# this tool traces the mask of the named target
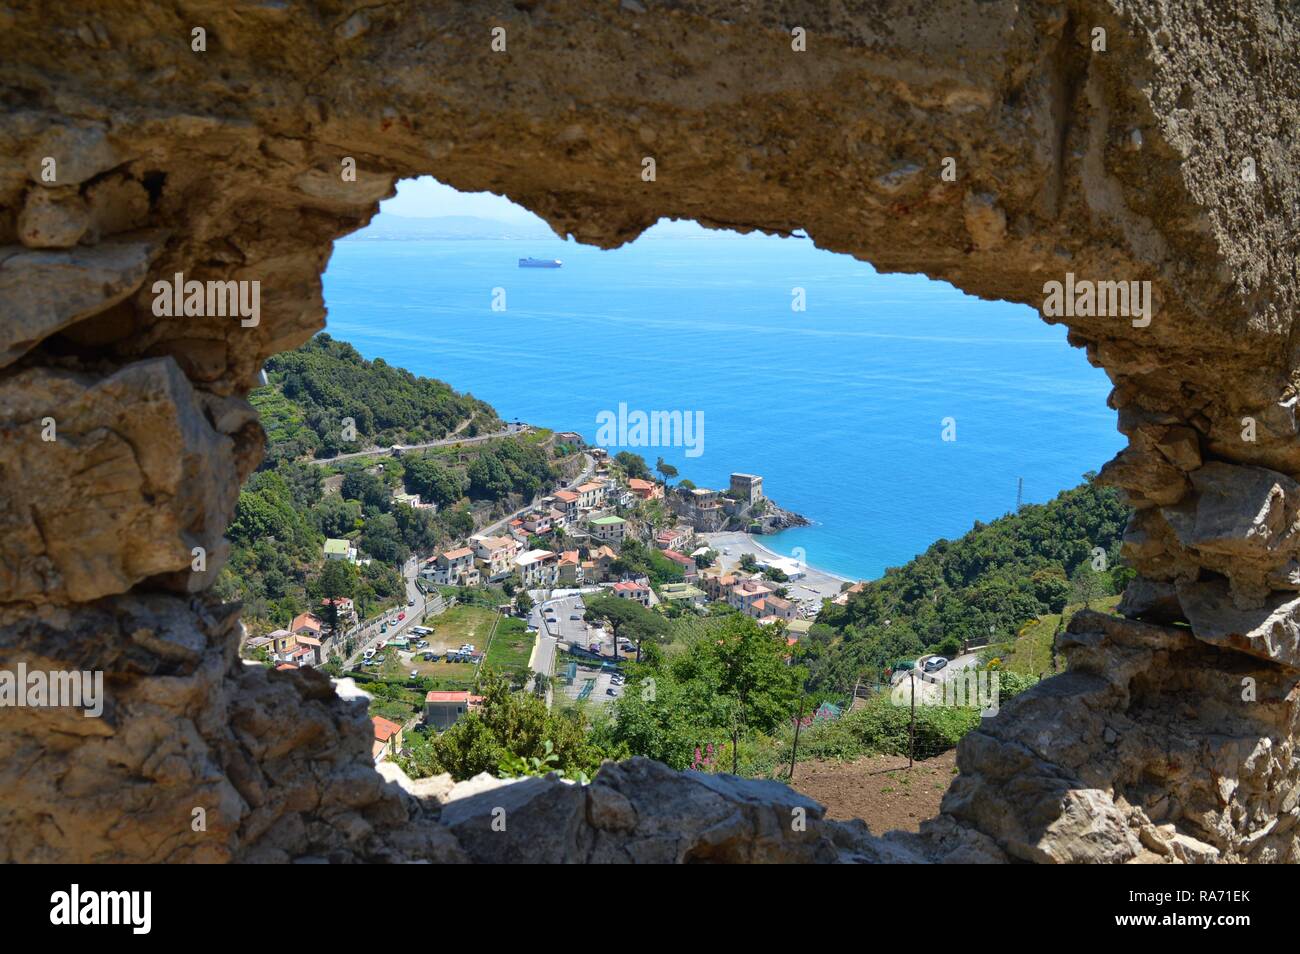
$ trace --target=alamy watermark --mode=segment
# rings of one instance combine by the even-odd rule
[[[980,708],[983,718],[996,715],[1000,707],[1000,677],[996,671],[966,669],[940,682],[931,682],[916,675],[906,675],[892,688],[890,696],[892,705],[906,707],[912,705],[912,693],[915,692],[916,705],[951,707]]]
[[[655,411],[629,410],[626,403],[620,401],[617,411],[603,410],[597,413],[595,421],[597,425],[596,444],[602,447],[683,447],[687,458],[701,457],[704,446],[704,414],[703,410],[687,411]]]
[[[260,322],[260,280],[211,280],[204,282],[192,279],[185,281],[183,273],[177,272],[171,281],[159,279],[150,287],[155,297],[151,308],[156,317],[239,317],[242,327],[256,327]]]
[[[50,897],[51,908],[49,918],[51,925],[72,926],[85,925],[94,926],[117,925],[129,926],[136,935],[150,934],[152,891],[105,891],[83,890],[74,882],[68,891],[56,891]]]
[[[1044,302],[1041,313],[1046,317],[1131,317],[1133,327],[1145,329],[1151,322],[1153,304],[1151,281],[1095,281],[1087,279],[1076,280],[1073,272],[1067,272],[1064,283],[1052,280],[1043,284]]]
[[[55,707],[82,708],[85,717],[99,717],[104,710],[103,671],[58,671],[28,670],[26,663],[18,663],[16,670],[0,669],[0,708],[40,708]]]

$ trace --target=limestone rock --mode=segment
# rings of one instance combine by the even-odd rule
[[[62,249],[74,247],[87,232],[91,223],[90,214],[85,202],[76,192],[66,193],[35,189],[29,193],[18,219],[18,232],[20,241],[29,248],[48,249]]]
[[[139,181],[124,174],[119,173],[105,177],[89,186],[86,193],[90,222],[90,232],[95,243],[110,235],[145,227],[149,212],[149,199],[147,191]]]
[[[1227,647],[1284,665],[1300,672],[1300,595],[1289,593],[1271,596],[1262,607],[1241,609],[1232,600],[1228,586],[1222,580],[1178,585],[1179,601],[1198,638],[1212,644]]]
[[[98,174],[114,167],[123,160],[109,140],[104,129],[95,125],[73,125],[57,124],[47,127],[31,145],[26,154],[26,170],[30,179],[46,187],[76,186]],[[48,159],[54,159],[53,179],[47,178]]]
[[[1006,213],[998,204],[995,196],[985,193],[968,193],[964,201],[963,209],[965,224],[972,241],[979,250],[991,250],[1003,244],[1006,234]]]
[[[5,316],[0,328],[0,368],[9,363],[51,335],[124,300],[141,285],[159,248],[156,236],[134,241],[109,242],[90,248],[78,248],[65,251],[24,251],[0,248],[0,312]]]
[[[219,565],[224,530],[234,513],[238,485],[231,454],[232,440],[211,427],[188,381],[170,358],[134,363],[106,378],[40,369],[25,370],[0,381],[0,426],[11,436],[0,470],[7,493],[0,501],[0,592],[11,601],[86,601],[125,591],[148,576],[190,569],[194,546],[205,548],[210,570]]]
[[[1294,484],[1300,476],[1295,357],[1297,154],[1284,148],[1300,123],[1297,25],[1266,0],[1215,5],[995,0],[900,9],[885,43],[875,10],[851,3],[812,33],[817,55],[795,55],[763,5],[686,5],[671,16],[640,3],[519,2],[502,8],[514,50],[506,70],[476,22],[448,2],[291,16],[284,4],[257,5],[220,20],[220,70],[181,43],[116,43],[176,14],[159,0],[90,9],[75,1],[0,11],[0,81],[13,90],[40,90],[0,116],[0,647],[57,666],[102,664],[112,676],[105,716],[6,710],[0,740],[0,856],[11,861],[453,861],[473,858],[647,861],[1300,861],[1294,596],[1300,589]],[[220,560],[220,538],[261,444],[242,402],[268,356],[303,342],[325,322],[320,277],[335,239],[365,225],[396,178],[431,174],[459,190],[505,194],[542,216],[556,231],[605,248],[627,243],[665,215],[743,231],[793,232],[887,270],[947,279],[971,295],[1041,307],[1048,280],[1150,282],[1154,317],[1080,312],[1052,317],[1108,376],[1128,448],[1102,471],[1138,507],[1124,542],[1140,578],[1125,606],[1153,624],[1077,614],[1060,644],[1072,670],[1013,698],[963,742],[944,814],[918,836],[872,836],[864,826],[826,822],[817,806],[776,784],[680,774],[640,759],[607,768],[586,788],[547,778],[455,789],[374,772],[364,707],[339,699],[321,675],[268,672],[236,661],[236,612],[158,587],[203,587],[211,577],[186,577],[194,545]],[[148,280],[177,273],[264,283],[261,324],[179,322],[152,315]],[[1095,21],[1111,25],[1108,55],[1089,57],[1070,32]],[[506,831],[487,831],[480,808],[508,801]],[[957,158],[957,183],[926,175],[937,155]],[[336,173],[346,155],[365,173],[347,190]],[[655,183],[636,177],[644,154],[660,159]],[[208,808],[208,833],[191,831],[192,807]],[[1262,173],[1251,183],[1236,174],[1248,156]],[[59,438],[41,441],[42,418],[54,418]],[[20,244],[100,244],[31,252]],[[575,58],[574,35],[594,38]]]

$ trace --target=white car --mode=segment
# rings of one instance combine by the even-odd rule
[[[947,658],[940,656],[935,656],[925,661],[923,665],[924,671],[928,673],[938,672],[947,666],[949,662]]]

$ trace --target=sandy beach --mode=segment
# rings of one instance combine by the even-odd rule
[[[760,560],[789,559],[763,545],[756,536],[743,532],[718,532],[698,534],[710,547],[719,553],[719,565],[728,570],[738,568],[741,557],[748,552]],[[786,584],[792,598],[818,610],[823,599],[833,597],[839,593],[844,584],[856,581],[818,569],[804,563],[805,575],[802,579]]]

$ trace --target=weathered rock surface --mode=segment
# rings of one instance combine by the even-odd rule
[[[11,602],[81,602],[125,591],[148,577],[192,568],[199,547],[210,574],[219,567],[224,531],[234,513],[239,481],[231,437],[214,429],[190,383],[169,357],[130,364],[105,377],[40,368],[24,369],[0,381],[0,427],[8,437],[5,456],[0,459],[0,481],[7,491],[0,504],[0,589]]]
[[[1014,859],[1049,863],[1202,860],[1286,862],[1300,862],[1300,777],[1295,739],[1300,713],[1300,672],[1208,646],[1185,628],[1148,625],[1087,612],[1076,614],[1059,644],[1070,670],[1010,700],[957,748],[959,773],[942,804],[943,815],[987,834]]]
[[[705,0],[593,5],[567,0],[476,7],[440,2],[347,8],[297,2],[251,5],[137,3],[121,9],[72,1],[0,10],[0,311],[0,643],[9,658],[107,671],[113,713],[95,721],[29,710],[1,710],[0,823],[7,860],[447,860],[545,856],[605,860],[1296,860],[1294,727],[1299,454],[1295,336],[1300,81],[1295,11],[1265,0],[1190,5],[1092,0],[881,2],[771,7]],[[640,762],[608,769],[586,790],[546,780],[472,790],[442,806],[439,783],[387,781],[370,765],[368,726],[317,677],[246,670],[234,661],[234,613],[188,595],[210,585],[240,482],[260,460],[257,426],[244,399],[267,356],[304,341],[324,323],[320,276],[334,239],[364,225],[397,178],[429,173],[460,189],[503,192],[585,243],[618,246],[666,215],[739,230],[804,231],[820,246],[870,260],[877,268],[940,277],[975,295],[1043,306],[1049,281],[1150,282],[1149,311],[1050,314],[1114,381],[1110,402],[1131,445],[1103,470],[1138,506],[1124,548],[1140,575],[1123,606],[1143,623],[1078,618],[1063,648],[1073,669],[1015,700],[961,747],[961,776],[923,839],[880,839],[827,821],[781,788],[677,774]],[[261,282],[260,320],[155,316],[153,284],[185,280]],[[560,827],[532,842],[482,835],[478,804],[508,799],[517,833],[547,821]],[[807,832],[786,828],[784,812],[809,809]],[[190,809],[207,806],[208,832],[191,830]],[[807,30],[807,51],[791,48],[791,27]],[[190,568],[194,546],[208,553],[208,570]],[[506,29],[507,50],[492,49],[492,26]]]
[[[10,363],[44,339],[91,316],[109,310],[139,289],[160,246],[157,241],[108,241],[96,246],[64,251],[28,251],[12,248],[0,248],[0,314],[5,318],[0,329],[0,366]],[[128,321],[116,329],[118,334],[131,329]]]

